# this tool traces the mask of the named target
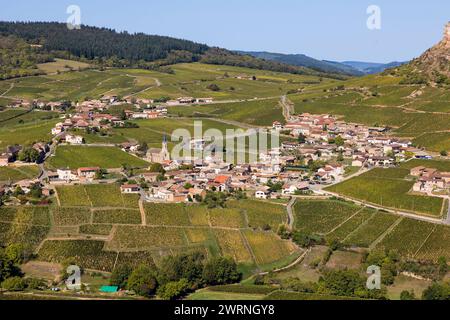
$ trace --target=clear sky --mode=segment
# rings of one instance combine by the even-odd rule
[[[267,51],[285,53],[303,53],[315,58],[341,61],[346,60],[354,60],[378,62],[403,61],[417,56],[442,38],[444,25],[450,20],[450,0],[261,0],[66,0],[0,0],[0,20],[15,21],[55,21],[66,22],[69,15],[65,12],[68,6],[74,4],[81,8],[81,22],[85,24],[135,32],[172,36],[235,50]],[[369,16],[366,12],[369,5],[378,5],[381,10],[381,30],[369,30],[365,24]]]

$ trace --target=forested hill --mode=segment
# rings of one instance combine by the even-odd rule
[[[130,34],[126,32],[119,33],[111,29],[84,26],[80,29],[69,30],[65,24],[61,23],[47,23],[43,22],[19,23],[0,22],[0,33],[4,35],[14,35],[34,44],[41,44],[48,50],[58,50],[69,51],[71,54],[89,59],[93,59],[97,57],[108,57],[116,56],[120,59],[128,60],[131,62],[136,62],[140,60],[153,61],[166,58],[169,52],[176,50],[186,51],[196,54],[201,54],[207,51],[209,47],[205,45],[196,43],[189,41],[166,37],[151,35],[146,35],[141,33],[135,34]]]
[[[216,48],[186,40],[140,33],[131,34],[126,32],[117,32],[111,29],[86,26],[82,26],[79,30],[69,30],[65,23],[49,22],[0,22],[0,36],[13,36],[23,39],[29,44],[42,45],[44,50],[63,58],[74,58],[90,60],[107,67],[134,67],[150,69],[156,69],[175,63],[200,61],[204,63],[228,65],[299,74],[306,74],[337,78],[343,78],[340,74],[325,73],[303,67],[292,66],[287,64],[259,59],[244,55],[240,55],[224,49]],[[164,71],[170,71],[169,67]]]

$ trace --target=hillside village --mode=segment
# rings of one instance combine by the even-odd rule
[[[201,201],[207,191],[231,192],[239,189],[258,199],[288,198],[294,195],[309,194],[375,167],[390,168],[410,159],[431,159],[430,155],[423,150],[413,147],[411,141],[391,136],[388,127],[370,127],[359,124],[347,123],[331,115],[314,115],[306,113],[292,116],[283,124],[277,121],[267,130],[272,130],[289,139],[282,142],[281,147],[259,154],[259,161],[255,163],[237,164],[227,163],[212,156],[201,159],[171,159],[167,141],[163,140],[161,149],[144,147],[135,142],[126,142],[117,145],[122,151],[151,163],[160,165],[157,172],[148,171],[137,174],[130,174],[119,168],[82,167],[76,169],[58,168],[55,172],[41,165],[40,179],[20,181],[2,186],[2,193],[13,194],[18,188],[27,194],[36,185],[44,189],[44,195],[51,195],[55,185],[88,184],[122,181],[122,192],[141,194],[144,200],[150,202],[188,202]],[[54,151],[57,145],[86,145],[81,132],[101,132],[116,127],[134,128],[133,120],[164,118],[168,116],[168,109],[172,106],[211,103],[212,99],[181,98],[158,103],[152,100],[128,98],[122,100],[116,96],[105,96],[98,100],[89,100],[74,104],[73,113],[64,115],[68,107],[68,103],[42,103],[34,101],[33,106],[38,109],[58,111],[62,114],[61,119],[51,131],[54,138],[52,143],[35,143],[31,148],[34,158],[24,161],[30,163],[43,163]],[[431,194],[450,189],[449,173],[441,173],[431,168],[419,168],[410,174],[418,180],[411,191]],[[0,157],[0,166],[24,164],[21,154],[30,149],[26,146],[10,146]],[[112,107],[125,105],[130,108],[123,108],[120,116],[112,115],[109,111]],[[192,146],[203,151],[208,147],[205,142],[190,141]],[[105,173],[116,173],[116,179],[104,179]]]

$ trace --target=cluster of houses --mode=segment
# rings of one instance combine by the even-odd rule
[[[183,105],[202,104],[210,104],[214,102],[214,99],[210,97],[206,98],[201,98],[185,97],[181,97],[175,100],[170,100],[166,102],[167,106],[176,106]]]
[[[450,172],[441,172],[436,169],[432,168],[427,168],[423,166],[419,166],[411,169],[410,171],[410,175],[417,178],[417,182],[414,184],[413,189],[414,192],[418,192],[430,194],[433,192],[437,192],[446,190],[450,190]]]
[[[347,123],[339,120],[329,115],[313,115],[307,113],[293,117],[285,126],[278,122],[273,122],[273,129],[287,133],[295,137],[302,137],[302,141],[297,143],[289,142],[283,143],[283,150],[290,151],[304,156],[305,162],[319,160],[327,161],[339,155],[348,160],[350,165],[354,167],[389,167],[394,166],[396,162],[402,161],[408,158],[411,154],[415,155],[419,155],[424,152],[414,147],[413,148],[411,141],[388,136],[389,128],[381,127],[370,127],[358,124]]]

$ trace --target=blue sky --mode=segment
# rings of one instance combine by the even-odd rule
[[[303,53],[319,59],[341,60],[355,60],[383,62],[408,60],[419,55],[442,38],[444,24],[450,20],[450,0],[369,0],[187,0],[37,0],[0,0],[0,20],[17,21],[67,21],[66,7],[75,4],[80,6],[83,24],[108,27],[116,29],[177,37],[230,49],[281,52],[282,53]],[[378,5],[381,10],[381,30],[370,30],[366,27],[367,15],[366,10],[369,5]]]

